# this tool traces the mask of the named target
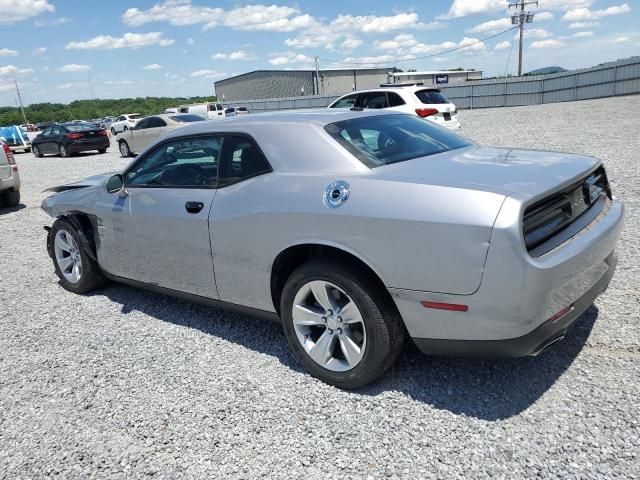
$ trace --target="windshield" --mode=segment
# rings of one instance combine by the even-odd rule
[[[187,114],[189,115],[179,115],[169,116],[169,118],[177,122],[191,122],[202,121],[206,120],[202,117],[197,115]]]
[[[469,141],[432,124],[414,115],[401,115],[385,115],[361,117],[334,123],[325,126],[325,130],[339,143],[369,168],[373,168],[416,158],[428,156],[472,145]]]
[[[439,90],[428,90],[426,89],[415,92],[416,97],[424,104],[443,104],[450,103],[446,96]]]

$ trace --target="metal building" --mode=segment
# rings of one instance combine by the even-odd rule
[[[394,68],[354,68],[350,69],[337,69],[319,70],[317,80],[315,70],[258,70],[221,80],[215,82],[215,92],[219,100],[225,103],[242,100],[289,98],[314,95],[337,96],[355,90],[375,88],[384,83],[388,83],[393,81],[392,73]]]
[[[418,82],[422,82],[426,86],[446,86],[458,84],[471,80],[482,80],[482,71],[478,70],[471,70],[451,71],[447,71],[395,72],[391,74],[393,83]]]

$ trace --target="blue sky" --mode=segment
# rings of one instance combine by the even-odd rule
[[[474,43],[510,27],[505,0],[362,0],[244,3],[236,1],[180,0],[114,0],[110,1],[40,0],[0,0],[0,105],[15,105],[14,78],[20,83],[24,102],[69,101],[76,99],[156,95],[183,96],[212,94],[214,80],[257,69],[287,69],[312,68],[314,56],[319,56],[321,68],[374,65],[430,70],[457,67],[481,69],[487,75],[513,73],[517,68],[517,43],[510,32],[484,42]],[[525,71],[551,65],[575,68],[640,54],[640,2],[635,0],[540,0],[534,23],[526,27]],[[445,54],[439,52],[470,44],[468,48]]]

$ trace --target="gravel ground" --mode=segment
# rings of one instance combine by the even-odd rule
[[[355,393],[344,392],[314,380],[297,366],[277,325],[114,284],[92,295],[80,296],[66,292],[58,284],[45,248],[39,206],[44,188],[96,173],[121,168],[125,163],[112,148],[108,154],[36,159],[30,154],[17,155],[23,182],[23,208],[0,212],[0,478],[76,477],[239,478],[260,477],[453,478],[640,478],[640,329],[638,201],[640,134],[640,96],[584,102],[460,112],[465,134],[484,143],[573,151],[597,156],[605,160],[615,194],[626,202],[627,220],[619,250],[621,263],[608,291],[586,312],[565,341],[540,357],[496,361],[425,357],[408,345],[395,367],[377,384]]]

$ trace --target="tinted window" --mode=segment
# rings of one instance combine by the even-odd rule
[[[388,105],[386,100],[386,96],[385,92],[371,92],[363,95],[363,99],[361,103],[362,108],[377,109],[386,108]]]
[[[237,110],[239,111],[246,112],[248,111],[246,107],[239,107]]]
[[[129,187],[175,187],[212,188],[217,185],[217,174],[221,143],[218,137],[197,137],[195,138],[176,140],[162,144],[153,150],[137,163],[132,168],[125,176],[125,185]]]
[[[174,121],[183,123],[186,122],[193,122],[202,121],[206,120],[202,117],[198,115],[186,114],[188,115],[176,115],[168,117]]]
[[[220,185],[235,183],[247,178],[271,171],[271,167],[253,141],[248,138],[240,136],[227,136],[224,140],[223,157],[221,162],[220,179]]]
[[[135,129],[138,130],[150,128],[150,118],[146,118],[141,120],[136,124],[136,125]]]
[[[148,120],[149,120],[149,124],[148,128],[157,128],[164,127],[167,125],[165,121],[162,118],[158,117],[149,117]]]
[[[387,92],[388,102],[390,107],[400,106],[405,104],[405,102],[401,97],[401,96],[394,92]]]
[[[95,130],[99,128],[97,125],[84,123],[76,123],[74,124],[65,124],[64,127],[65,127],[67,131],[73,132],[86,131]]]
[[[120,116],[115,120],[119,122],[119,121],[123,121],[124,119],[124,117],[123,116]]]
[[[130,120],[131,119],[136,119],[141,118],[144,116],[140,114],[131,114],[133,115],[129,115]]]
[[[325,129],[333,138],[367,166],[371,168],[431,155],[468,146],[469,142],[461,137],[432,125],[427,121],[411,115],[382,115],[378,116],[356,118],[327,125]]]
[[[449,101],[446,97],[441,91],[437,90],[422,90],[415,92],[416,97],[424,104],[442,104],[449,103]]]
[[[226,114],[235,113],[235,108],[229,108],[225,109],[225,112]]]
[[[331,108],[349,108],[354,107],[358,96],[358,94],[354,94],[356,95],[350,95],[339,100],[332,105]]]

